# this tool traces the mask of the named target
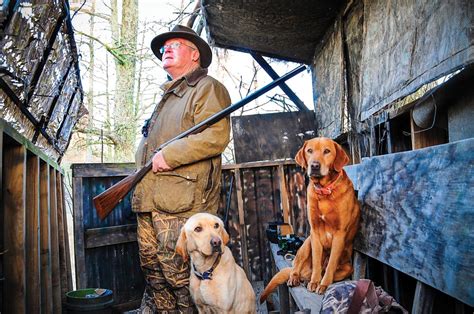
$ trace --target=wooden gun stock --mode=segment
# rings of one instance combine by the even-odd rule
[[[145,175],[152,167],[151,159],[145,166],[136,172],[126,177],[103,192],[92,199],[98,215],[101,220],[105,219],[110,213],[122,200],[130,191]],[[245,98],[215,114],[184,132],[169,140],[160,146],[157,151],[174,141],[185,137],[189,135],[198,133],[229,115],[260,96],[306,69],[306,66],[302,65],[277,79],[251,94]]]

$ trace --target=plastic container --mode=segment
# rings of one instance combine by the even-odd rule
[[[89,314],[101,314],[112,313],[112,309],[111,307],[114,301],[113,296],[113,291],[108,289],[92,288],[86,288],[88,289],[83,289],[71,291],[66,293],[66,304],[67,313],[72,314],[86,313]]]

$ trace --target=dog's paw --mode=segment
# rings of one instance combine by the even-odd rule
[[[324,294],[328,286],[322,285],[318,285],[318,287],[317,287],[315,292],[318,294]]]
[[[318,286],[319,286],[319,282],[314,282],[310,281],[307,286],[307,290],[311,292],[315,292]]]
[[[287,282],[287,285],[291,287],[299,286],[300,284],[299,276],[295,275],[290,275],[290,276]]]

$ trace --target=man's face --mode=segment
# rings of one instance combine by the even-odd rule
[[[193,60],[198,60],[199,56],[199,52],[195,45],[189,41],[184,39],[178,38],[168,39],[164,44],[164,49],[162,59],[163,68],[174,78],[186,74],[188,70],[192,68],[194,64]]]

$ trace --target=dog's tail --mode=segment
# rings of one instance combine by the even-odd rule
[[[292,268],[290,267],[286,267],[288,268],[284,268],[277,273],[273,277],[265,288],[260,297],[260,303],[263,303],[267,298],[270,293],[274,290],[275,290],[278,285],[285,283],[288,281]]]

